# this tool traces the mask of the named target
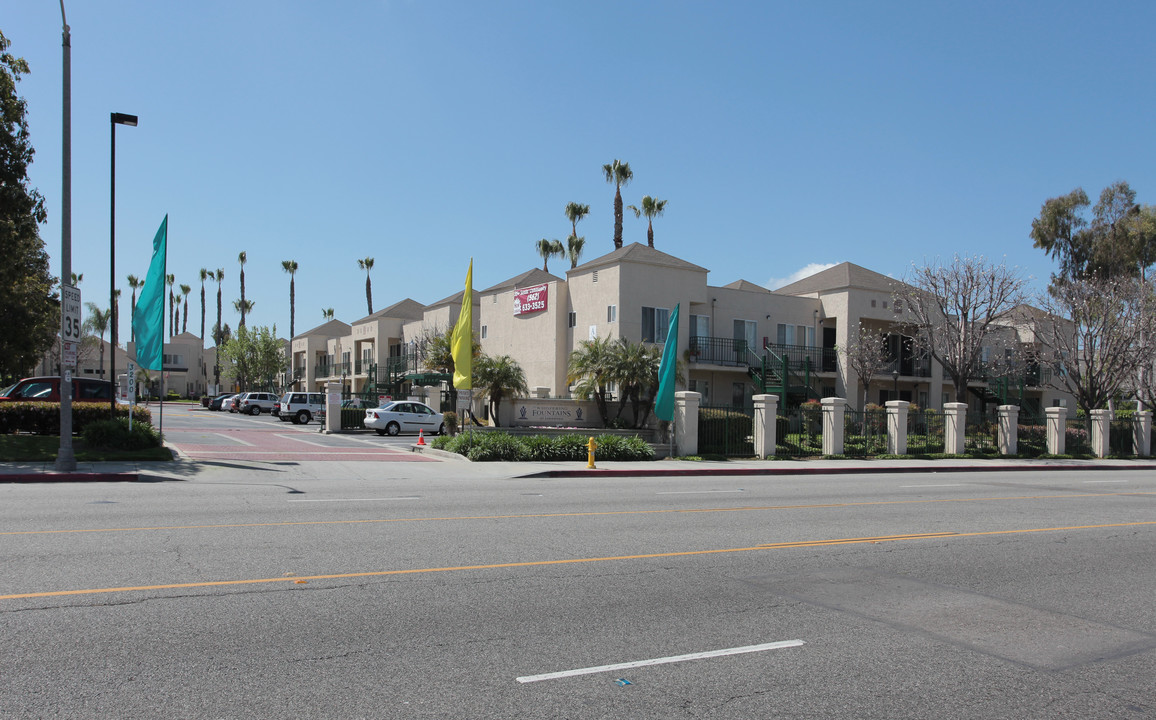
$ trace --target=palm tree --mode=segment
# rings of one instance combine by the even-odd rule
[[[491,417],[495,426],[499,425],[498,412],[502,398],[508,396],[515,397],[520,394],[524,396],[528,394],[525,373],[518,363],[508,355],[493,357],[483,355],[474,366],[473,373],[474,380],[481,391],[487,394]]]
[[[180,287],[183,298],[183,314],[182,333],[187,332],[187,316],[188,312],[187,301],[188,296],[191,292],[191,287],[186,284],[181,284]]]
[[[200,336],[202,340],[202,346],[203,348],[205,335],[205,318],[206,314],[205,293],[205,282],[212,277],[212,272],[202,267],[199,272],[199,277],[201,285],[200,293],[201,309],[201,313]]]
[[[373,314],[372,305],[370,271],[373,267],[374,263],[374,258],[369,257],[357,260],[359,268],[366,271],[366,288],[367,310],[367,314]]]
[[[242,328],[245,324],[245,316],[248,310],[251,309],[251,305],[247,305],[245,299],[245,283],[244,266],[247,260],[247,252],[241,251],[237,257],[241,267],[240,274],[240,305],[241,319],[239,325]],[[235,302],[235,307],[239,306]]]
[[[290,285],[290,340],[295,336],[295,273],[298,268],[298,262],[291,260],[283,260],[281,264],[284,272],[289,273],[291,278]]]
[[[647,235],[649,247],[654,247],[654,239],[652,222],[653,218],[662,216],[667,202],[666,200],[658,200],[648,195],[642,198],[641,207],[637,207],[633,205],[628,207],[635,213],[636,218],[645,215],[648,219],[648,230]]]
[[[615,249],[623,247],[622,235],[623,219],[623,207],[620,188],[629,183],[633,175],[628,163],[615,159],[612,163],[603,165],[603,173],[607,182],[615,184],[616,190],[614,205],[615,225],[613,238]]]
[[[567,255],[571,262],[571,268],[575,268],[582,253],[586,241],[584,237],[578,237],[572,234],[567,240]]]
[[[536,242],[535,246],[538,254],[544,261],[543,270],[548,272],[548,259],[556,255],[564,257],[566,252],[560,241],[556,240],[548,240],[544,238]]]
[[[135,322],[137,290],[144,286],[144,281],[131,274],[127,276],[127,281],[132,291],[131,296],[131,321]],[[130,327],[130,341],[135,343],[135,327]]]
[[[254,301],[241,300],[239,299],[233,301],[233,306],[236,312],[240,313],[241,319],[238,326],[240,328],[245,327],[245,318],[248,313],[251,312],[255,305]]]
[[[111,311],[102,309],[94,303],[88,302],[86,305],[89,311],[89,316],[85,321],[85,325],[99,336],[100,348],[100,374],[102,378],[105,376],[103,365],[104,347],[104,333],[108,331],[111,323]]]
[[[323,319],[327,321],[334,319],[334,308],[322,308]]]
[[[176,281],[175,274],[167,274],[166,281],[169,288],[169,311],[170,333],[170,337],[175,336],[175,297],[174,288]]]
[[[576,226],[577,222],[583,219],[590,211],[590,206],[574,202],[569,202],[564,209],[565,216],[572,222],[572,235],[577,237],[577,231]]]
[[[213,277],[218,284],[217,297],[217,320],[214,329],[215,360],[214,367],[214,372],[215,384],[219,391],[220,385],[220,349],[223,339],[222,314],[222,284],[225,274],[224,269],[217,269]]]
[[[597,404],[603,423],[608,422],[607,397],[607,387],[614,379],[614,370],[615,354],[612,339],[599,337],[592,340],[581,341],[578,348],[571,353],[568,364],[568,383],[575,386],[575,393],[579,398],[586,399],[593,397]]]

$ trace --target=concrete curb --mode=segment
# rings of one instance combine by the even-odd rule
[[[519,478],[643,477],[743,476],[828,475],[867,474],[910,474],[980,472],[1123,470],[1156,470],[1156,465],[1151,464],[1139,465],[1020,465],[991,465],[902,467],[892,466],[870,466],[858,465],[845,467],[773,468],[645,469],[596,469],[554,470],[518,475]]]
[[[0,483],[44,483],[67,482],[136,482],[139,478],[139,473],[74,473],[34,472],[32,473],[0,473]]]

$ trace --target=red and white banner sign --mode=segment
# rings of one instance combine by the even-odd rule
[[[548,306],[548,287],[545,283],[541,285],[516,290],[514,294],[514,315],[518,315],[546,310]]]

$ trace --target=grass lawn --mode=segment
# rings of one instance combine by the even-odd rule
[[[50,462],[55,460],[60,446],[60,437],[20,434],[0,434],[0,462]],[[128,451],[93,449],[87,449],[82,439],[74,438],[73,449],[77,462],[109,461],[172,460],[172,452],[165,447]]]

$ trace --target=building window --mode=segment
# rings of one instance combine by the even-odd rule
[[[754,351],[757,347],[757,326],[755,321],[733,320],[733,339],[737,341],[742,341],[745,348]],[[746,362],[748,358],[741,355],[736,359],[740,362]],[[736,349],[740,349],[737,342]]]
[[[829,385],[824,385],[821,389],[821,393],[822,397],[836,397],[836,390],[835,386]]]
[[[691,391],[700,393],[702,397],[701,398],[700,405],[705,406],[710,404],[709,385],[709,381],[691,379],[689,382],[689,390]]]
[[[482,325],[481,328],[481,339],[487,339],[488,335],[488,326],[486,325]]]
[[[568,327],[572,328],[576,327],[576,312],[572,311],[568,313]]]
[[[669,325],[669,309],[662,308],[642,307],[642,323],[641,342],[661,343],[665,342]]]
[[[690,320],[690,337],[709,337],[710,333],[709,328],[709,316],[701,315],[691,315]]]
[[[746,383],[738,382],[734,382],[732,388],[732,407],[739,408],[748,407],[753,405],[753,394]]]
[[[871,307],[874,308],[876,307],[877,303],[878,302],[874,299],[872,299],[871,302]]]
[[[607,322],[610,323],[616,322],[617,309],[616,305],[607,305]]]

